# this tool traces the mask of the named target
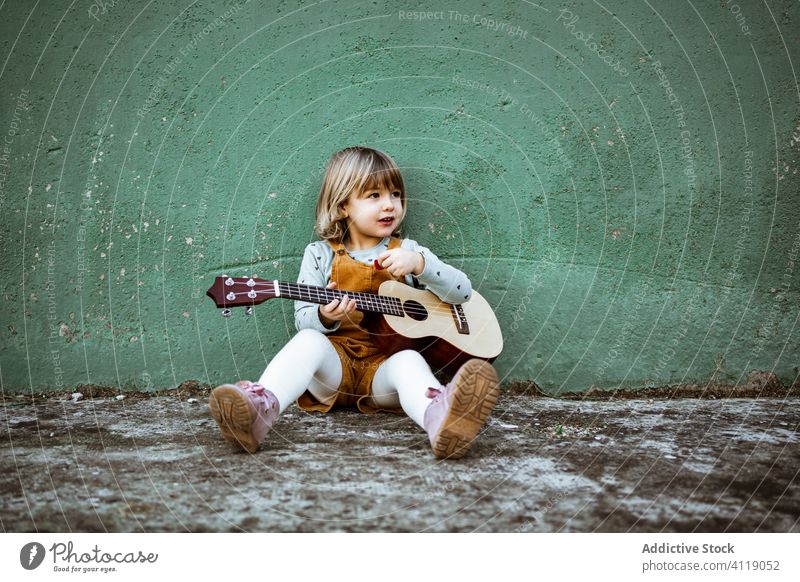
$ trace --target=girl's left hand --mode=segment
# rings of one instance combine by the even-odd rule
[[[382,267],[388,270],[390,274],[396,277],[401,277],[409,274],[418,275],[422,273],[424,269],[424,259],[422,253],[398,248],[385,251],[378,257],[378,261]]]

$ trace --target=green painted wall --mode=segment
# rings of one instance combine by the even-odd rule
[[[3,392],[66,390],[88,383],[138,390],[164,389],[192,379],[210,383],[255,376],[294,331],[291,302],[269,301],[249,319],[241,313],[224,320],[203,293],[217,273],[294,279],[303,248],[312,238],[313,207],[325,162],[334,150],[357,143],[385,149],[403,166],[411,201],[406,232],[462,269],[493,304],[506,331],[506,350],[497,365],[505,380],[534,380],[548,392],[706,381],[737,382],[753,369],[774,371],[787,384],[795,381],[800,363],[800,257],[800,93],[798,87],[800,4],[789,0],[765,3],[622,1],[604,5],[594,2],[446,2],[438,3],[197,1],[78,2],[9,0],[0,7],[2,50],[0,57],[0,196],[3,294],[0,367]]]

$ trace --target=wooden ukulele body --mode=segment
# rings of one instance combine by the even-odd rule
[[[470,302],[455,306],[444,302],[428,291],[416,289],[400,282],[388,281],[381,285],[378,294],[398,298],[406,312],[404,317],[365,311],[361,325],[369,331],[371,338],[384,353],[391,355],[408,348],[420,352],[429,364],[452,374],[468,359],[479,358],[492,362],[502,351],[503,341],[502,334],[491,307],[481,295],[474,290]],[[464,320],[459,326],[459,318]]]

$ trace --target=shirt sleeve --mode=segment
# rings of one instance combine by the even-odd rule
[[[330,281],[332,262],[332,252],[326,243],[311,243],[306,247],[300,269],[297,283],[325,287]],[[341,322],[337,321],[332,328],[327,328],[319,319],[319,304],[302,301],[295,301],[295,324],[298,331],[305,329],[314,329],[322,333],[327,334],[334,332],[340,327]]]
[[[429,249],[410,239],[405,239],[400,247],[423,254],[424,261],[424,268],[422,273],[417,276],[407,275],[406,280],[407,284],[420,288],[424,288],[432,292],[446,303],[458,304],[466,302],[471,298],[472,292],[471,282],[465,273],[449,265],[440,259]]]

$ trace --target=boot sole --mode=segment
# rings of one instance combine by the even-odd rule
[[[471,444],[482,428],[496,403],[499,393],[499,381],[496,371],[488,362],[481,360],[470,360],[460,371],[459,383],[451,396],[452,402],[449,412],[432,444],[434,454],[437,458],[458,459],[467,454]]]
[[[247,399],[235,386],[228,384],[223,384],[214,389],[209,396],[209,406],[210,412],[220,429],[225,440],[242,448],[251,453],[255,453],[259,445],[250,431],[254,420]]]

